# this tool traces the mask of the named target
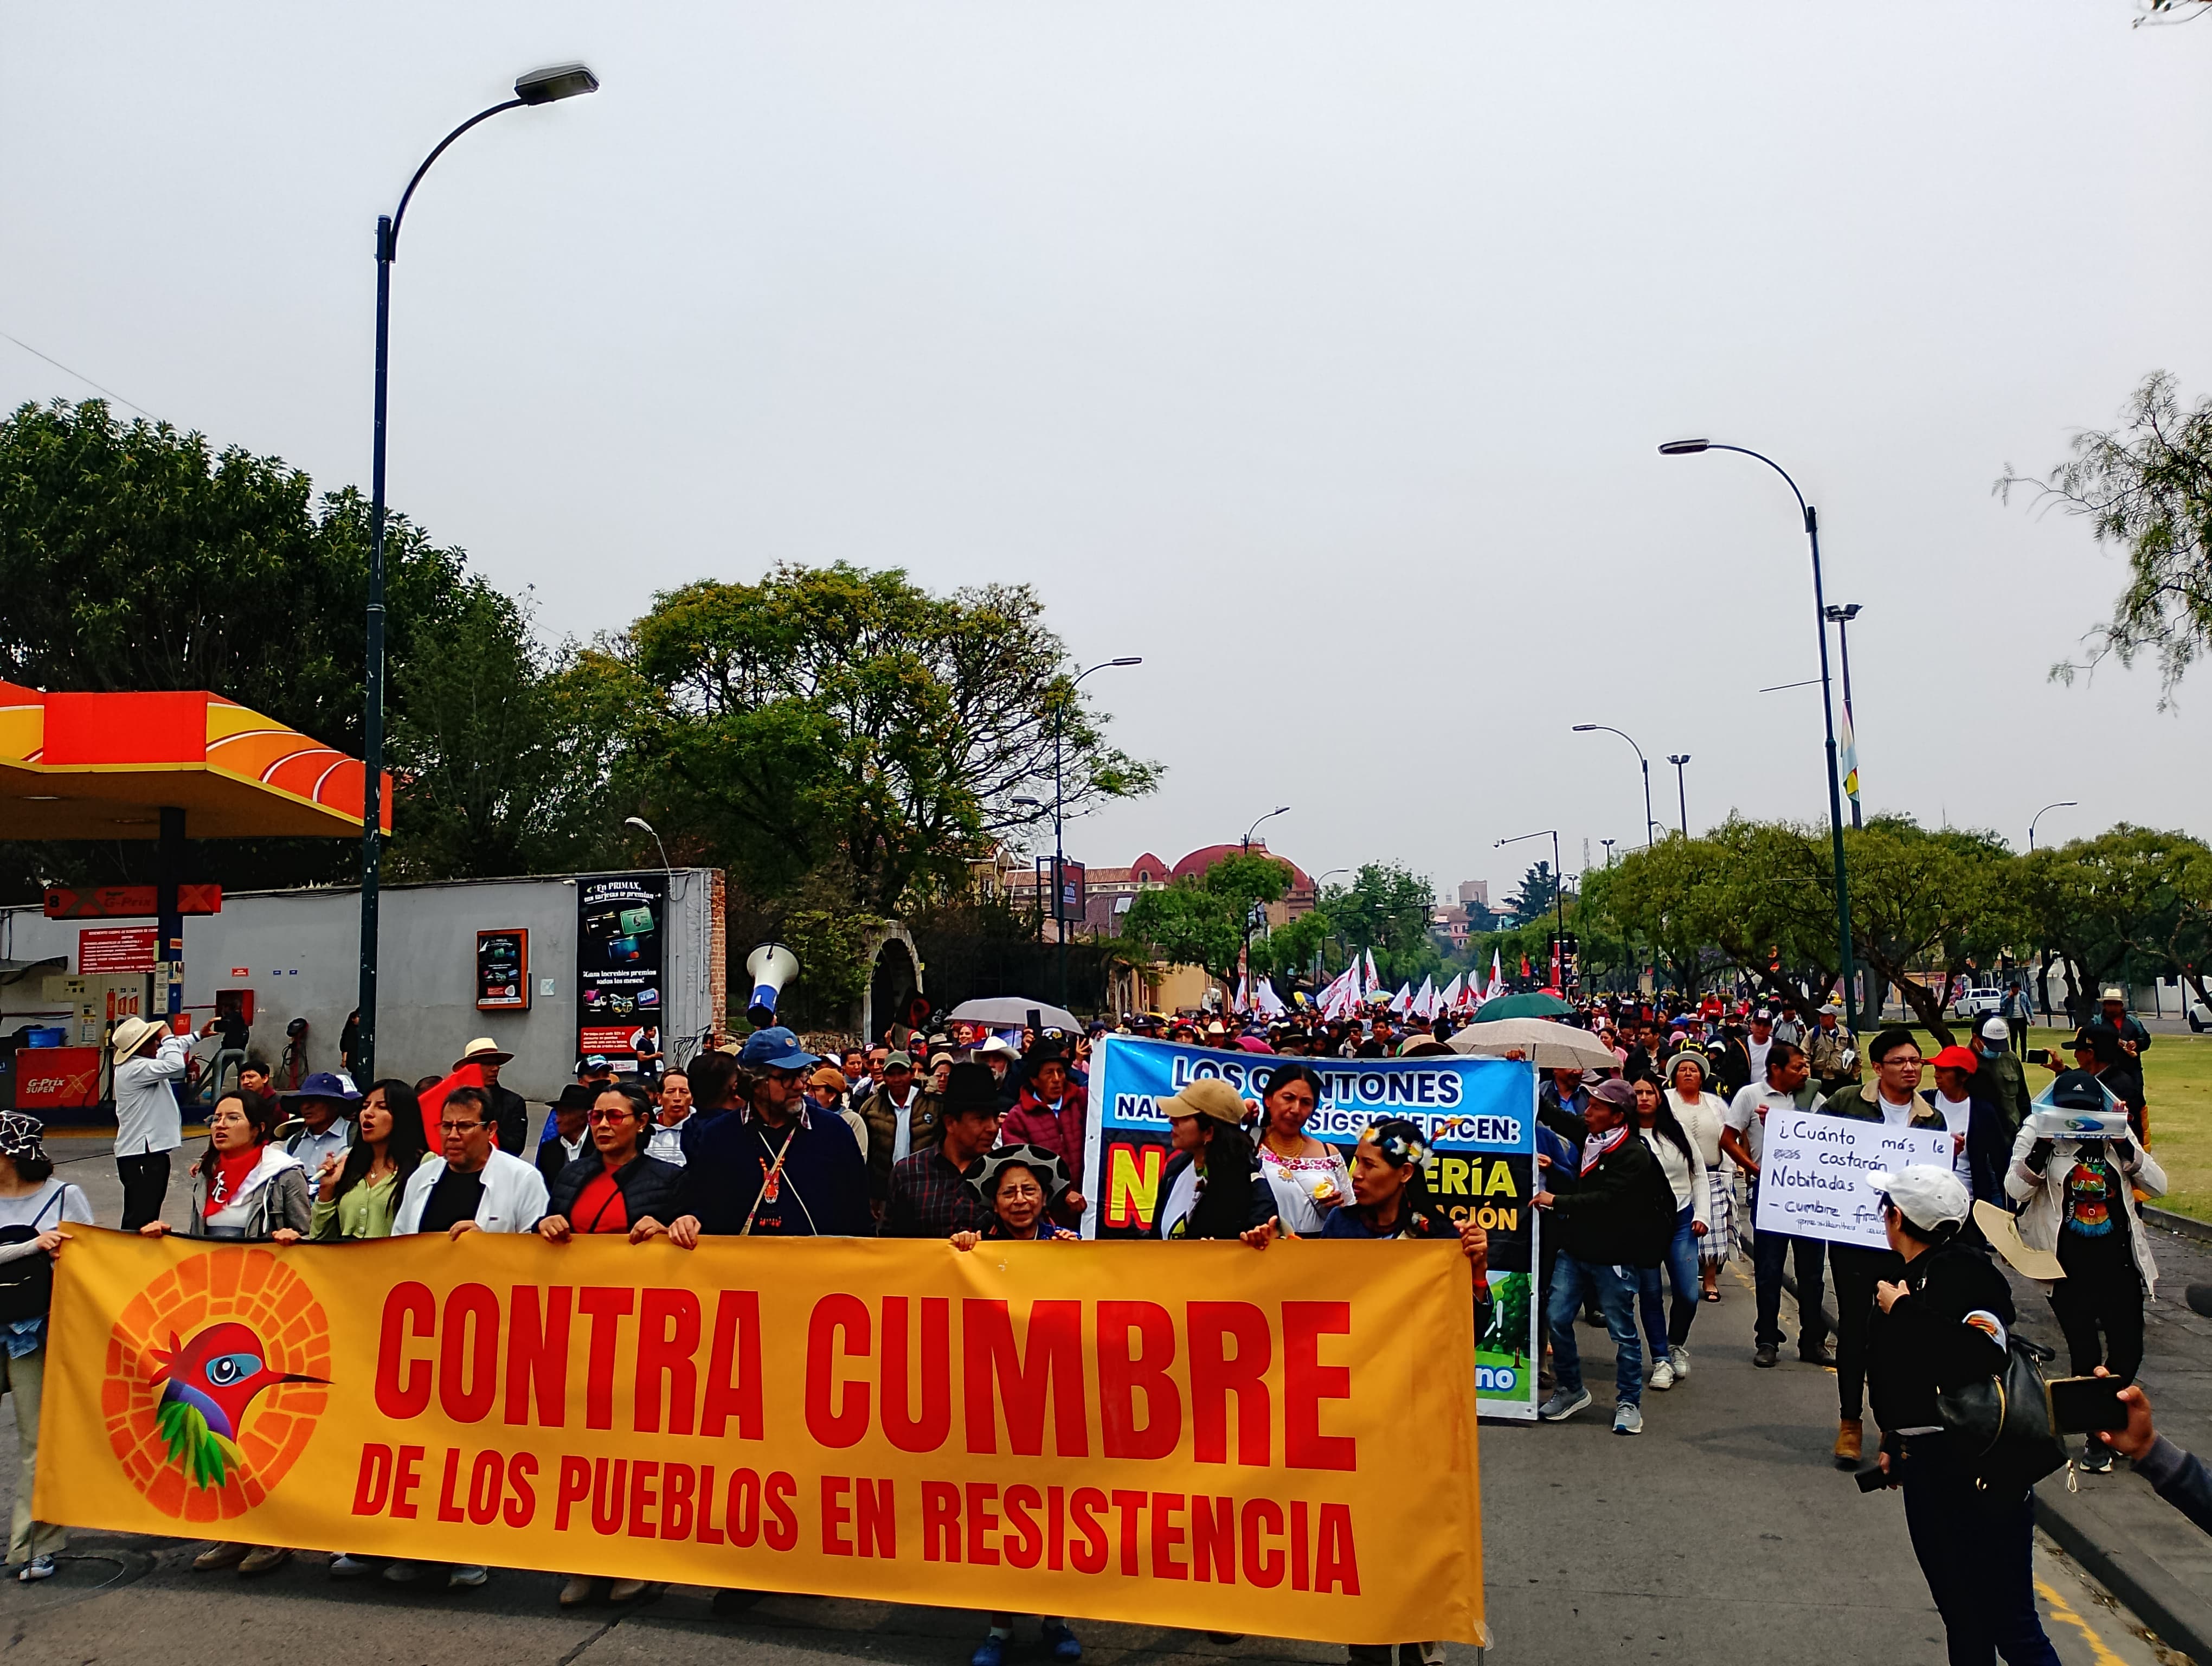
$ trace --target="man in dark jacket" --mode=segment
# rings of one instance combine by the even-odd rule
[[[971,1181],[981,1170],[982,1158],[997,1141],[1001,1121],[996,1081],[987,1065],[963,1061],[951,1066],[942,1107],[942,1138],[918,1148],[893,1165],[882,1230],[884,1237],[946,1237],[959,1231],[981,1231],[989,1225],[993,1215]]]
[[[2128,1107],[2140,1138],[2146,1132],[2143,1116],[2146,1097],[2141,1055],[2151,1046],[2151,1037],[2141,1021],[2128,1012],[2124,988],[2114,984],[2102,988],[2099,1016],[2083,1028],[2095,1044],[2099,1057],[2106,1061],[2106,1085],[2119,1096]]]
[[[651,1097],[641,1085],[627,1082],[602,1089],[587,1113],[592,1149],[565,1166],[550,1184],[546,1213],[534,1229],[549,1242],[564,1242],[574,1233],[599,1234],[624,1233],[635,1243],[665,1231],[675,1213],[678,1183],[684,1171],[676,1165],[644,1155],[641,1147],[653,1117]]]
[[[737,1063],[751,1078],[750,1101],[705,1127],[690,1140],[677,1203],[681,1212],[668,1234],[680,1248],[695,1248],[702,1235],[862,1236],[871,1233],[866,1167],[852,1134],[841,1116],[815,1115],[805,1098],[804,1073],[818,1062],[786,1027],[772,1026],[748,1037]]]
[[[1552,1335],[1555,1390],[1539,1412],[1546,1420],[1562,1420],[1589,1405],[1592,1398],[1583,1386],[1574,1324],[1586,1291],[1595,1292],[1617,1351],[1615,1433],[1642,1433],[1643,1351],[1634,1324],[1639,1267],[1657,1259],[1656,1189],[1667,1194],[1666,1219],[1672,1221],[1672,1195],[1650,1150],[1633,1130],[1634,1087],[1624,1079],[1609,1079],[1594,1086],[1583,1117],[1587,1134],[1573,1173],[1548,1168],[1544,1189],[1533,1198],[1534,1206],[1551,1211],[1551,1229],[1559,1234],[1560,1253],[1553,1272],[1547,1317]]]
[[[528,1115],[526,1101],[519,1094],[498,1085],[501,1067],[512,1060],[514,1054],[500,1048],[493,1038],[487,1037],[471,1040],[453,1067],[457,1070],[471,1063],[481,1068],[499,1148],[517,1157],[525,1156]]]
[[[550,1193],[556,1181],[569,1165],[590,1154],[589,1114],[597,1096],[593,1089],[574,1084],[565,1087],[548,1114],[550,1126],[543,1134],[535,1154],[535,1165],[546,1181]]]
[[[1829,1258],[1838,1321],[1836,1352],[1840,1428],[1832,1453],[1838,1468],[1853,1468],[1862,1461],[1868,1328],[1877,1283],[1900,1276],[1903,1264],[1893,1251],[1832,1242]],[[1876,1071],[1873,1083],[1849,1082],[1819,1106],[1818,1115],[1935,1130],[1947,1127],[1942,1114],[1918,1096],[1924,1061],[1919,1043],[1911,1030],[1897,1025],[1879,1032],[1866,1051]]]

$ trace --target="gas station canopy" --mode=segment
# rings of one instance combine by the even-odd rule
[[[210,691],[47,693],[0,681],[0,836],[27,840],[156,839],[163,807],[183,809],[186,839],[283,836],[357,837],[362,830],[364,769],[361,762]],[[392,796],[388,773],[380,801],[382,828],[389,832]]]

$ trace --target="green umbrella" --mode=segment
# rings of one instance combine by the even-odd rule
[[[1551,1018],[1570,1014],[1575,1010],[1567,1001],[1540,990],[1500,996],[1481,1006],[1471,1021],[1476,1025],[1500,1019],[1528,1018]]]

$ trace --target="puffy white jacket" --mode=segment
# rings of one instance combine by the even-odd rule
[[[481,1231],[516,1233],[530,1231],[544,1214],[549,1194],[544,1179],[534,1165],[495,1147],[481,1176],[483,1188],[474,1218]],[[428,1198],[447,1165],[443,1155],[434,1152],[428,1153],[407,1182],[392,1231],[394,1237],[418,1233]]]
[[[2027,1166],[2025,1160],[2037,1137],[2025,1122],[2017,1134],[2004,1184],[2007,1194],[2025,1205],[2016,1222],[2023,1242],[2030,1247],[2055,1253],[2063,1206],[2065,1181],[2081,1147],[2091,1141],[2055,1140],[2051,1156],[2041,1175]],[[2126,1217],[2137,1266],[2147,1298],[2154,1295],[2156,1269],[2148,1238],[2132,1195],[2136,1186],[2153,1197],[2164,1195],[2167,1177],[2155,1158],[2142,1146],[2130,1141],[2133,1160],[2114,1164],[2130,1183],[2119,1188],[2119,1200]],[[2047,1292],[2051,1281],[2042,1281]]]

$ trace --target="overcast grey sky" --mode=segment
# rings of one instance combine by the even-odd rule
[[[1671,751],[1689,752],[1689,814],[1825,817],[1817,690],[1756,692],[1817,672],[1805,544],[1784,483],[1741,457],[1657,458],[1658,440],[1710,433],[1782,460],[1821,510],[1831,600],[1863,602],[1853,663],[1867,806],[2024,835],[2039,805],[2052,842],[2124,819],[2212,833],[2211,670],[2161,716],[2154,671],[2047,684],[2124,576],[2076,521],[1990,496],[2004,463],[2039,472],[2155,367],[2212,389],[2212,323],[2196,298],[2212,246],[2203,195],[2212,26],[2131,29],[2128,0],[1765,5],[924,4],[42,6],[0,5],[0,326],[173,423],[292,461],[327,486],[368,479],[375,222],[427,148],[527,66],[582,56],[605,80],[598,97],[499,118],[448,152],[410,210],[395,287],[391,496],[502,586],[534,585],[548,632],[591,634],[695,576],[750,581],[778,560],[903,565],[930,587],[1028,581],[1080,660],[1141,654],[1146,666],[1092,678],[1124,745],[1169,765],[1162,793],[1071,829],[1071,853],[1103,865],[1231,838],[1278,802],[1273,843],[1311,870],[1395,857],[1436,879],[1510,880],[1536,850],[1493,840],[1557,824],[1571,872],[1642,818],[1633,756],[1576,721],[1618,724],[1652,754],[1659,815],[1675,816]],[[92,390],[0,341],[6,404]]]

